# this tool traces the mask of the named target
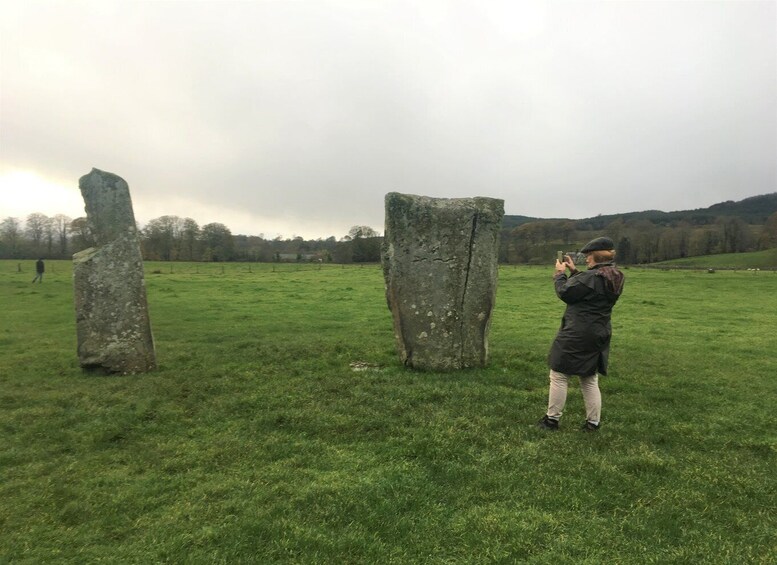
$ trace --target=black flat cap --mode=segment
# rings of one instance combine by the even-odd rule
[[[613,240],[607,237],[601,237],[594,239],[585,245],[580,251],[582,253],[589,253],[594,251],[605,250],[613,250],[615,247]]]

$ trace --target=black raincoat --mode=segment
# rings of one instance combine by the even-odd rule
[[[561,373],[586,377],[598,373],[606,376],[607,372],[610,340],[612,332],[611,325],[611,310],[623,291],[624,275],[611,263],[601,263],[586,271],[577,271],[569,277],[564,273],[554,276],[556,294],[567,306],[562,319],[561,326],[552,345],[548,358],[550,369]]]

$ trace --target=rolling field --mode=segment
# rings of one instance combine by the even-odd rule
[[[448,374],[411,372],[398,364],[379,266],[342,266],[146,263],[146,280],[159,369],[146,375],[105,377],[83,374],[77,364],[70,262],[48,262],[44,283],[32,285],[33,262],[0,261],[0,563],[644,563],[775,563],[777,422],[777,272],[626,270],[626,289],[614,312],[610,376],[602,377],[603,417],[600,433],[578,432],[585,412],[577,385],[573,385],[559,433],[542,432],[533,425],[544,413],[547,396],[546,355],[564,310],[551,285],[552,268],[502,267],[491,333],[489,368]]]
[[[750,269],[761,269],[777,271],[777,248],[773,248],[760,251],[744,253],[729,253],[685,258],[672,260],[654,264],[655,266],[677,267],[693,268]]]

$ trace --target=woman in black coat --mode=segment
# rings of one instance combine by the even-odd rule
[[[567,304],[560,328],[553,343],[548,358],[550,369],[550,388],[547,414],[537,423],[542,429],[557,430],[566,401],[569,376],[578,375],[586,409],[586,421],[582,428],[587,431],[597,431],[600,424],[601,396],[598,384],[598,374],[606,375],[611,335],[611,310],[623,291],[624,275],[614,265],[614,243],[610,238],[600,237],[588,243],[580,251],[586,255],[587,271],[578,271],[573,261],[568,255],[564,257],[564,262],[556,261],[554,283],[557,296]],[[565,275],[568,267],[570,275]]]

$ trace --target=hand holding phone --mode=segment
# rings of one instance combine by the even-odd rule
[[[556,275],[565,273],[566,269],[566,265],[564,261],[564,255],[562,251],[557,251],[557,256],[556,260],[555,271]]]

